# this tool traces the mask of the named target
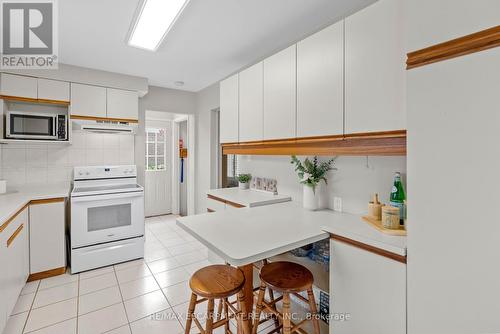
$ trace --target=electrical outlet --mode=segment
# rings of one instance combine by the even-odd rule
[[[342,198],[338,197],[334,197],[334,211],[341,212],[342,212]]]

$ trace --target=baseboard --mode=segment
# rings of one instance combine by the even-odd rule
[[[31,274],[29,276],[27,281],[29,282],[33,281],[47,278],[64,274],[66,271],[66,267],[60,267],[62,268],[58,268],[49,270],[42,272]]]

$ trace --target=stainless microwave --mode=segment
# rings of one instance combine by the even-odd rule
[[[25,139],[46,140],[65,141],[68,137],[68,122],[66,114],[33,112],[13,111],[6,111],[5,130],[5,137],[8,139]]]

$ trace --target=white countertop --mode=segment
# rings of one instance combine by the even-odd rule
[[[47,199],[53,198],[68,197],[70,192],[71,187],[69,182],[62,183],[41,185],[24,186],[13,188],[8,188],[6,194],[0,194],[0,225],[21,209],[32,200]]]
[[[248,264],[286,252],[291,250],[329,237],[329,233],[335,234],[401,255],[406,255],[406,237],[390,236],[381,233],[361,220],[361,216],[344,213],[338,213],[330,210],[310,211],[303,209],[300,203],[294,202],[287,202],[278,204],[253,208],[243,208],[236,210],[222,211],[178,218],[177,224],[226,261],[232,265],[239,266]]]
[[[248,207],[252,207],[273,204],[291,201],[291,197],[284,195],[275,195],[271,193],[267,192],[258,191],[250,189],[245,190],[235,187],[233,188],[225,188],[209,190],[207,194],[235,203]]]

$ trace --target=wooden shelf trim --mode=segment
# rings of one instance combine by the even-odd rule
[[[338,241],[348,244],[353,246],[367,251],[405,264],[407,263],[407,258],[404,256],[390,252],[386,250],[382,249],[347,238],[339,235],[331,234],[331,238]]]
[[[457,57],[462,56],[500,46],[500,25],[471,34],[415,51],[407,54],[407,69],[410,69],[438,62]]]
[[[73,119],[87,120],[96,121],[107,121],[118,122],[135,123],[140,122],[136,119],[113,118],[101,117],[88,116],[76,115],[70,115],[70,118]]]
[[[38,99],[22,97],[4,95],[0,95],[0,99],[17,102],[37,103],[46,104],[59,105],[64,106],[68,106],[70,105],[70,101],[55,100],[42,99]]]
[[[234,207],[237,208],[242,208],[246,206],[240,204],[223,199],[209,194],[208,193],[207,197],[213,200],[221,202]]]
[[[238,143],[230,143],[222,144],[222,150],[224,155],[230,154],[251,155],[310,155],[329,156],[338,155],[361,156],[371,155],[386,156],[402,156],[406,155],[406,130],[395,131],[364,133],[335,136],[330,136],[299,138]]]

